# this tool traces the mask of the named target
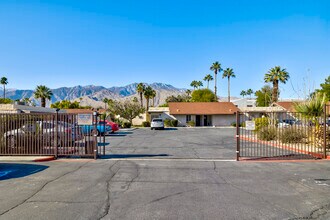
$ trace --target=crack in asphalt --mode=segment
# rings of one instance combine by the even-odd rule
[[[110,175],[110,176],[106,181],[106,190],[107,192],[106,205],[105,209],[101,215],[102,216],[97,219],[101,219],[108,215],[110,210],[111,205],[110,200],[110,182],[112,178],[116,175],[120,168],[119,168],[115,171],[112,170],[112,168],[120,161],[117,161],[108,168],[111,173],[112,171],[112,175]]]
[[[1,216],[7,213],[16,208],[25,203],[30,199],[34,197],[34,196],[40,192],[49,184],[69,174],[73,173],[77,171],[90,162],[92,161],[88,161],[77,168],[68,172],[65,173],[52,180],[48,181],[42,185],[39,189],[27,198],[18,204],[9,209],[2,213],[0,215]]]
[[[153,203],[163,200],[167,198],[183,194],[185,193],[195,191],[199,189],[190,189],[192,190],[188,190],[179,192],[172,194],[167,195],[153,200],[148,203],[147,204],[147,205]]]
[[[319,208],[316,209],[311,212],[308,216],[302,217],[290,218],[289,220],[307,219],[318,219],[323,216],[327,214],[330,210],[330,203],[325,205],[324,205]]]

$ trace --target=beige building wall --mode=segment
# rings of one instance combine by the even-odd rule
[[[212,122],[213,126],[229,126],[234,122],[236,122],[236,115],[213,115],[212,118]]]

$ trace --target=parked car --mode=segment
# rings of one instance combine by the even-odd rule
[[[97,128],[96,132],[94,129],[94,125],[82,125],[81,128],[83,134],[86,135],[91,135],[96,134],[98,136],[102,135],[109,134],[113,131],[112,130],[111,126],[104,124],[104,122],[103,123],[99,123],[97,124]]]
[[[164,122],[162,118],[154,118],[151,123],[151,130],[156,129],[162,129],[163,131],[164,127]]]
[[[114,133],[114,132],[119,130],[119,125],[117,123],[110,121],[106,120],[102,121],[102,120],[99,122],[100,124],[107,123],[105,124],[111,126],[112,130],[112,133]]]
[[[62,145],[61,141],[67,141],[74,142],[82,139],[82,135],[80,131],[79,127],[75,126],[71,124],[59,121],[60,122],[46,121],[33,121],[35,122],[30,122],[16,129],[8,131],[4,133],[4,139],[8,147],[14,148],[19,141],[21,145],[22,144],[28,144],[28,140],[24,140],[27,138],[37,138],[42,140],[43,144],[49,146],[53,146],[55,141],[55,137],[56,127],[57,125],[57,132],[58,138],[57,136],[58,145]]]

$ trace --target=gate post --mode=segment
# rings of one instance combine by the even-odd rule
[[[240,153],[240,113],[238,110],[236,113],[236,161],[239,161]]]
[[[97,121],[98,113],[99,112],[95,111],[93,113],[93,118],[94,118],[93,122],[94,130],[94,147],[93,151],[94,155],[94,159],[97,159],[97,151],[98,147],[97,144],[98,146],[97,133],[98,133],[97,130]]]
[[[55,158],[59,157],[58,156],[58,113],[60,109],[56,109],[55,122],[56,126],[55,124],[55,138],[54,136],[55,140],[54,141],[55,145],[54,152],[55,150],[54,154],[55,152]]]
[[[324,129],[323,132],[323,139],[324,137],[323,144],[323,158],[326,159],[327,157],[326,146],[327,148],[327,106],[325,103],[324,108],[324,114],[323,129]]]

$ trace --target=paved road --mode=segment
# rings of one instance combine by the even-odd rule
[[[330,219],[330,197],[330,180],[329,175],[330,165],[329,161],[319,162],[280,163],[242,162],[228,162],[166,161],[162,160],[156,161],[136,161],[132,160],[126,161],[102,160],[93,161],[79,160],[58,160],[58,161],[42,163],[42,170],[38,170],[34,173],[29,169],[29,175],[25,176],[21,173],[17,179],[14,175],[0,181],[0,219],[128,219],[265,219],[297,219],[301,218],[320,219]],[[25,165],[21,165],[21,172],[24,172]],[[17,165],[13,165],[16,171],[20,169]],[[6,164],[7,170],[10,165]]]
[[[110,147],[107,147],[107,153],[115,157],[164,158],[196,158],[231,159],[235,159],[236,155],[235,128],[180,128],[161,130],[155,130],[151,131],[150,128],[140,128],[131,132],[120,132],[107,137],[106,142],[110,142]]]

